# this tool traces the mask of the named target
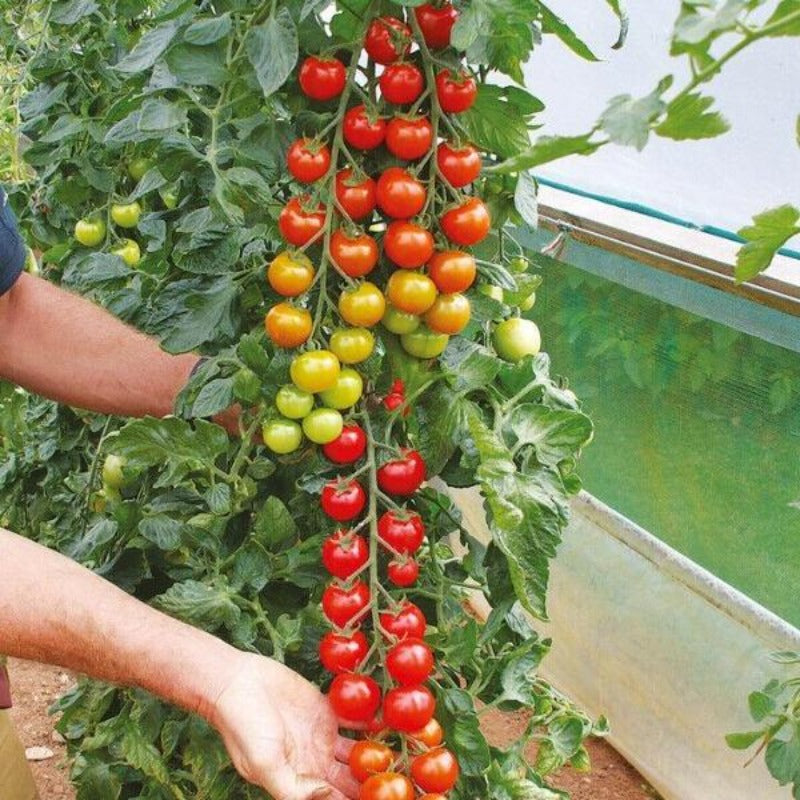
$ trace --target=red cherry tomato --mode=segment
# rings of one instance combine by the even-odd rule
[[[472,197],[461,205],[450,209],[441,217],[441,228],[449,240],[460,246],[472,246],[480,242],[488,235],[491,225],[491,219],[487,206],[478,198]]]
[[[434,238],[428,230],[416,224],[406,221],[396,220],[389,224],[383,239],[384,252],[389,259],[398,266],[405,269],[415,269],[421,267],[432,257],[434,250]]]
[[[468,253],[450,250],[435,253],[428,265],[428,273],[439,291],[446,294],[462,292],[470,288],[475,280],[477,270],[474,257]]]
[[[378,246],[373,237],[363,233],[350,236],[341,229],[337,229],[331,237],[330,246],[330,256],[337,266],[347,275],[353,278],[362,277],[372,271],[377,263],[379,256]]]
[[[354,671],[361,665],[369,650],[368,642],[363,632],[357,631],[350,637],[332,632],[327,632],[320,642],[319,649],[320,661],[327,670],[335,674]]]
[[[359,800],[414,800],[415,792],[411,781],[404,775],[393,772],[384,772],[369,777],[361,786],[359,794]]]
[[[433,129],[429,120],[425,117],[394,117],[388,124],[386,134],[386,145],[388,150],[399,159],[408,161],[421,158],[430,150],[433,140]]]
[[[450,2],[445,2],[438,9],[431,4],[425,4],[414,9],[416,17],[426,43],[430,48],[441,49],[450,45],[451,33],[453,27],[458,18],[458,13]]]
[[[419,564],[413,559],[407,558],[402,561],[394,560],[390,562],[387,568],[387,575],[390,582],[397,587],[406,588],[414,585],[418,578],[420,573]]]
[[[399,63],[387,66],[379,80],[381,92],[387,102],[399,105],[414,103],[422,93],[424,86],[424,80],[422,72],[417,66],[407,63]]]
[[[278,223],[281,234],[288,243],[298,247],[305,245],[314,238],[319,236],[324,227],[326,214],[324,209],[321,205],[315,210],[308,210],[303,204],[309,202],[307,198],[293,197],[287,204],[281,212]]]
[[[321,503],[323,510],[327,515],[340,522],[352,520],[361,513],[366,503],[366,497],[363,487],[355,480],[346,480],[341,479],[330,481],[323,487],[321,499]]]
[[[364,740],[355,743],[350,753],[349,760],[349,767],[354,778],[362,783],[375,774],[387,771],[391,766],[394,760],[394,754],[388,746],[380,742]]]
[[[423,640],[410,638],[400,642],[392,647],[386,655],[386,667],[389,673],[398,684],[405,686],[421,684],[428,680],[434,670],[434,657],[431,649]]]
[[[326,101],[340,95],[346,85],[346,70],[342,62],[334,58],[324,59],[314,56],[309,56],[302,64],[299,75],[299,80],[301,88],[306,95],[315,100]]]
[[[460,333],[467,325],[471,316],[471,305],[469,300],[461,293],[439,295],[433,305],[426,313],[424,319],[429,329],[438,333],[453,335]]]
[[[377,472],[377,478],[379,487],[388,494],[406,496],[414,494],[424,482],[426,475],[426,466],[418,451],[412,450],[406,452],[401,458],[390,461],[382,465]]]
[[[454,147],[450,143],[442,142],[437,149],[437,165],[440,172],[452,186],[459,188],[469,185],[479,177],[482,166],[481,156],[478,150],[470,144],[462,147]]]
[[[405,404],[405,396],[396,392],[392,392],[384,398],[384,405],[388,412],[392,412],[399,408]],[[411,412],[411,406],[406,406],[402,412],[403,417],[408,417]]]
[[[442,793],[451,790],[455,785],[459,776],[459,766],[455,755],[448,749],[440,747],[416,757],[412,762],[411,767],[412,777],[417,785],[426,792],[435,792]]]
[[[395,379],[392,384],[390,392],[401,394],[399,395],[404,395],[405,391],[405,387],[403,379]]]
[[[410,736],[414,741],[423,745],[428,748],[436,747],[442,743],[444,736],[443,729],[436,719],[433,719],[421,730],[411,733]]]
[[[345,141],[350,145],[361,150],[372,150],[382,145],[385,139],[387,124],[385,119],[373,113],[368,113],[364,105],[359,105],[346,112],[343,123],[343,133]]]
[[[322,543],[322,560],[325,567],[333,576],[344,580],[349,578],[368,562],[369,556],[369,548],[364,538],[350,531],[339,529]]]
[[[351,722],[365,722],[372,718],[380,706],[381,700],[380,686],[369,676],[353,673],[343,673],[335,677],[329,689],[328,696],[334,711],[339,718]]]
[[[423,612],[414,604],[407,601],[395,612],[385,612],[380,615],[380,623],[383,630],[390,636],[401,640],[407,637],[412,637],[420,639],[424,638],[427,625]]]
[[[367,444],[365,432],[358,424],[347,424],[343,429],[339,437],[323,447],[323,452],[328,459],[337,464],[350,464],[360,459],[364,454]]]
[[[374,179],[362,174],[356,175],[350,167],[337,172],[336,183],[336,197],[340,205],[352,220],[357,221],[369,216],[373,213],[376,205],[376,187]]]
[[[370,592],[368,586],[363,581],[357,581],[351,588],[346,589],[334,584],[329,585],[323,592],[322,601],[323,613],[330,622],[339,628],[357,625],[367,612],[370,600]]]
[[[421,729],[432,719],[435,712],[435,700],[432,693],[427,687],[419,685],[395,687],[386,693],[383,704],[383,718],[389,728],[398,731],[408,733]]]
[[[445,113],[461,113],[468,110],[475,102],[478,90],[476,82],[473,76],[466,72],[454,76],[449,69],[444,69],[436,76],[436,89],[440,106]]]
[[[288,150],[287,161],[289,172],[299,181],[305,183],[311,183],[323,177],[329,169],[331,161],[331,154],[329,148],[324,143],[315,143],[313,139],[303,138],[295,141]]]
[[[372,22],[367,32],[365,42],[365,48],[369,56],[377,63],[385,65],[393,63],[406,54],[410,48],[411,40],[411,29],[400,20],[394,17],[379,17]]]
[[[419,513],[402,510],[394,511],[389,510],[380,517],[378,524],[379,538],[396,552],[403,554],[413,554],[420,548],[424,539],[425,528]]]
[[[383,172],[377,183],[377,204],[386,215],[393,218],[406,219],[415,216],[421,212],[425,204],[427,193],[423,184],[405,170],[399,167],[390,167]]]

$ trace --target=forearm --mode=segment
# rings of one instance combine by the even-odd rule
[[[143,688],[176,705],[208,716],[237,663],[238,651],[212,636],[169,617],[141,603],[65,557],[6,531],[0,531],[0,653],[55,664],[114,683]]]
[[[155,340],[136,331],[94,304],[38,278],[23,274],[11,290],[0,299],[0,376],[37,393],[63,403],[90,410],[127,416],[163,416],[172,412],[177,395],[186,382],[198,357],[192,354],[172,355],[163,351]]]

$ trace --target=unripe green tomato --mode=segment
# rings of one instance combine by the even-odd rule
[[[106,232],[106,226],[104,220],[97,218],[90,219],[82,219],[77,222],[75,226],[74,233],[75,239],[81,244],[88,247],[93,247],[98,245],[104,240]]]
[[[391,332],[398,335],[402,335],[414,332],[421,326],[421,318],[417,315],[401,311],[391,306],[388,306],[382,320],[382,324]]]
[[[33,249],[28,246],[26,255],[25,266],[24,264],[25,271],[32,275],[36,276],[40,275],[41,271]]]
[[[327,407],[341,410],[351,407],[357,403],[363,394],[363,380],[361,376],[356,370],[349,368],[341,369],[339,377],[334,385],[320,393],[320,398]]]
[[[133,267],[137,265],[141,258],[141,252],[138,243],[131,239],[124,239],[120,245],[112,250],[113,254],[120,256],[127,265]]]
[[[520,310],[524,312],[531,310],[534,306],[536,301],[536,292],[532,292],[529,296],[522,301],[519,305]]]
[[[144,157],[138,157],[129,162],[128,167],[128,172],[132,179],[138,182],[144,176],[151,166],[150,160]]]
[[[293,385],[284,385],[278,392],[276,397],[275,404],[279,412],[285,417],[291,419],[301,419],[306,416],[312,411],[314,404],[314,395],[304,391]]]
[[[303,434],[299,423],[286,419],[270,420],[262,426],[262,437],[265,444],[270,450],[279,455],[287,455],[297,450],[302,442]]]
[[[257,375],[249,368],[243,367],[234,376],[233,388],[235,396],[240,400],[249,403],[253,403],[257,401],[260,395],[261,389],[261,381]]]
[[[504,302],[504,294],[501,287],[489,284],[482,284],[478,286],[478,292],[499,302]]]
[[[437,357],[443,353],[447,346],[450,338],[447,334],[440,334],[432,331],[425,329],[406,334],[401,337],[401,344],[403,348],[408,354],[421,359],[428,359]]]
[[[511,318],[498,324],[495,328],[492,339],[496,352],[502,359],[512,362],[517,362],[526,356],[538,354],[541,346],[541,337],[537,325],[532,321],[520,318]]]
[[[529,263],[527,259],[521,256],[519,256],[512,259],[509,263],[509,267],[512,272],[519,273],[523,273],[527,271],[529,267]]]
[[[302,420],[302,429],[308,439],[317,444],[325,445],[338,438],[341,433],[344,425],[342,416],[338,411],[331,408],[320,408],[313,411]]]
[[[104,461],[102,471],[102,477],[105,487],[117,490],[123,487],[125,483],[123,468],[126,462],[124,458],[114,454],[108,454]]]
[[[111,217],[115,224],[124,228],[134,228],[138,224],[142,210],[138,200],[128,204],[113,204],[111,208]]]
[[[370,356],[374,349],[374,335],[367,328],[342,328],[333,332],[330,338],[330,348],[343,364],[353,364],[362,362]]]

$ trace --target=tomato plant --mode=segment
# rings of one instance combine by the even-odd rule
[[[555,717],[577,728],[575,755],[592,723],[540,680],[520,675],[518,664],[537,664],[548,647],[516,609],[543,616],[547,567],[566,519],[568,497],[580,487],[572,465],[592,432],[574,397],[551,378],[545,355],[509,360],[499,333],[535,289],[544,260],[516,244],[516,179],[497,172],[526,144],[537,102],[521,85],[506,89],[482,83],[486,71],[500,70],[516,80],[531,26],[547,28],[534,10],[520,25],[487,3],[479,48],[469,3],[407,6],[362,0],[323,7],[297,0],[247,7],[111,2],[55,4],[51,20],[35,0],[38,22],[20,111],[30,182],[10,193],[31,244],[42,250],[45,276],[98,300],[174,352],[203,351],[208,357],[181,394],[173,417],[126,422],[84,415],[1,389],[3,444],[31,440],[0,487],[13,526],[85,560],[136,595],[245,649],[269,654],[318,682],[345,719],[366,723],[380,756],[358,774],[366,800],[411,800],[425,792],[462,800],[501,791],[520,796],[573,755],[565,750],[529,769],[482,737],[475,711],[477,703],[532,710],[531,735],[547,743]],[[141,694],[84,682],[62,704],[79,790],[88,796],[252,798],[255,792],[236,777],[215,734],[195,719]],[[492,543],[475,542],[446,486],[472,487],[482,494]],[[445,746],[465,766],[452,789],[427,788],[418,759]],[[499,610],[490,630],[463,610],[473,586]],[[237,402],[242,436],[231,437],[209,419]],[[103,465],[110,444],[125,466],[102,487]],[[125,265],[123,232],[140,250],[135,272]],[[473,289],[477,277],[502,293],[498,304]],[[513,262],[524,257],[530,268],[515,272]],[[45,466],[36,453],[60,454]]]

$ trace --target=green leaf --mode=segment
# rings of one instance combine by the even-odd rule
[[[504,771],[495,761],[485,775],[491,790],[490,800],[563,800],[561,795],[535,783],[531,780],[519,774],[519,770]],[[540,753],[549,742],[545,741],[540,744]]]
[[[599,121],[602,128],[608,135],[611,141],[624,146],[633,146],[640,150],[644,148],[649,138],[652,123],[664,112],[666,105],[662,96],[672,83],[672,78],[668,77],[662,80],[654,92],[642,98],[636,99],[629,95],[622,95],[612,98],[609,102]]]
[[[792,238],[800,232],[800,210],[790,205],[784,205],[755,215],[752,226],[743,227],[738,233],[748,242],[739,250],[735,272],[736,281],[741,282],[749,280],[768,268],[777,252],[781,248]]]
[[[160,549],[166,551],[174,550],[181,546],[183,525],[180,521],[163,514],[143,517],[138,527],[139,533],[145,538],[152,542]]]
[[[800,0],[781,0],[774,12],[766,24],[770,26],[775,25],[777,29],[769,35],[773,37],[792,36],[800,36]]]
[[[168,769],[156,747],[145,739],[137,726],[131,724],[126,729],[120,745],[121,752],[129,764],[141,772],[157,785],[165,787],[170,786],[170,778]]]
[[[228,437],[224,430],[215,424],[199,420],[192,426],[188,422],[174,418],[157,419],[147,418],[131,422],[123,427],[113,441],[114,452],[126,458],[132,467],[157,467],[162,471],[156,486],[168,486],[177,484],[192,472],[206,472],[229,447]]]
[[[476,343],[460,338],[455,338],[441,357],[441,364],[453,389],[460,393],[464,393],[490,385],[499,372],[501,365],[494,352]]]
[[[297,30],[288,8],[282,7],[263,24],[250,29],[247,34],[246,43],[247,54],[263,92],[267,98],[283,85],[290,75],[298,59],[299,49]]]
[[[542,660],[549,650],[537,639],[531,639],[520,646],[510,658],[503,670],[501,680],[504,701],[517,702],[524,706],[530,706],[534,704],[536,699],[536,691],[537,671]]]
[[[681,14],[676,25],[673,37],[677,42],[693,45],[697,45],[735,27],[740,14],[748,6],[748,0],[728,0],[721,5],[716,3],[709,7],[706,3],[696,3],[686,4],[687,11]]]
[[[216,17],[197,20],[194,22],[185,30],[183,38],[185,42],[197,45],[206,45],[217,41],[228,36],[232,27],[230,13],[228,12]]]
[[[102,797],[108,800],[117,800],[120,796],[122,789],[122,783],[109,764],[100,762],[90,762],[80,773],[80,781],[77,794],[77,800],[95,800]]]
[[[192,407],[192,416],[201,418],[210,417],[230,407],[233,402],[233,377],[212,380],[205,384],[199,392]]]
[[[331,21],[331,31],[334,36],[344,42],[348,42],[355,38],[366,26],[365,20],[366,12],[371,4],[371,0],[348,0],[344,3],[337,3],[338,12]]]
[[[154,132],[161,133],[174,130],[185,124],[187,117],[187,112],[184,107],[160,98],[154,98],[146,101],[142,106],[138,121],[138,130],[146,132]]]
[[[765,758],[766,764],[772,776],[782,785],[792,782],[800,782],[800,731],[796,725],[792,737],[788,740],[773,739],[768,745],[765,752]]]
[[[502,174],[520,173],[549,162],[563,158],[570,155],[590,155],[602,146],[602,142],[592,142],[592,133],[579,136],[559,137],[540,137],[533,145],[524,147],[514,154],[509,154],[507,158],[499,164],[488,168],[486,172]]]
[[[517,211],[520,215],[525,223],[534,229],[538,227],[538,186],[536,181],[532,174],[528,171],[524,171],[519,173],[514,195],[514,204]]]
[[[575,53],[581,57],[589,61],[598,61],[598,59],[584,41],[578,37],[576,33],[560,18],[542,3],[538,2],[542,23],[543,33],[554,33],[561,41]]]
[[[671,102],[667,107],[667,113],[665,119],[655,129],[656,134],[668,138],[679,140],[712,138],[723,134],[729,130],[730,126],[726,119],[717,111],[709,112],[708,110],[714,103],[714,99],[697,93],[692,93]]]
[[[562,759],[567,760],[571,758],[578,752],[584,737],[584,729],[583,722],[578,718],[571,715],[554,720],[549,726],[548,731],[555,750]]]
[[[441,721],[448,733],[448,743],[454,750],[464,775],[479,776],[487,769],[491,762],[491,756],[489,746],[480,728],[475,711],[473,699],[467,692],[459,689],[448,689],[441,694]]]
[[[505,88],[481,83],[476,101],[472,108],[460,115],[460,121],[464,127],[468,138],[481,148],[504,158],[510,158],[531,145],[526,114],[522,113],[517,95]]]
[[[270,549],[287,541],[297,536],[297,526],[287,507],[278,497],[269,496],[253,520],[253,536],[260,542]]]
[[[727,734],[725,738],[727,743],[730,748],[738,750],[745,750],[764,737],[765,733],[762,729],[758,731],[744,732]]]
[[[505,428],[515,438],[517,446],[533,445],[539,463],[554,467],[564,460],[572,457],[591,441],[593,433],[592,421],[585,415],[577,411],[551,409],[541,405],[528,403],[515,407]]]
[[[776,700],[774,694],[766,692],[758,691],[750,694],[748,698],[748,704],[751,715],[754,721],[759,722],[763,720],[776,710]]]
[[[100,8],[94,0],[71,0],[68,2],[62,2],[55,4],[50,16],[51,21],[63,25],[73,25],[81,19],[92,14]]]
[[[222,626],[231,627],[238,621],[241,611],[231,598],[229,590],[223,585],[210,585],[193,580],[174,583],[168,590],[154,599],[154,605],[169,614],[191,624],[210,630],[215,630]]]
[[[438,382],[421,397],[415,410],[419,417],[421,429],[425,431],[425,435],[420,437],[417,446],[431,475],[438,475],[456,451],[460,438],[459,433],[463,428],[463,412],[459,395],[443,382]]]
[[[152,67],[158,59],[171,43],[181,26],[183,20],[173,19],[145,33],[139,40],[131,52],[126,55],[116,64],[115,69],[126,74],[133,74],[142,72]]]
[[[612,9],[620,21],[620,32],[617,41],[612,45],[612,49],[621,49],[626,41],[629,28],[629,16],[624,4],[624,0],[605,0]]]

